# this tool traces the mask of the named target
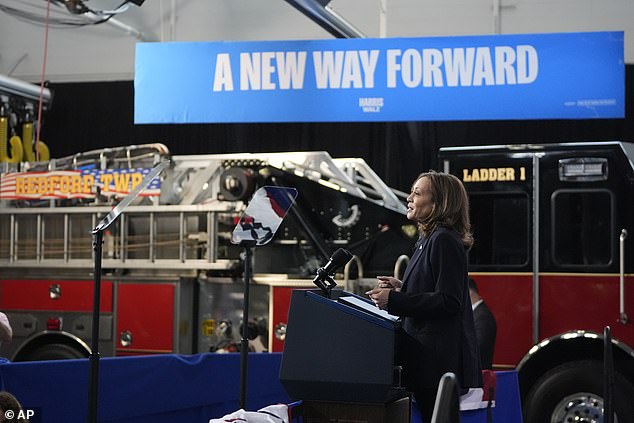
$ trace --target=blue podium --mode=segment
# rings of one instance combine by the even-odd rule
[[[396,348],[400,333],[400,324],[396,319],[362,298],[341,290],[333,290],[329,299],[319,290],[294,290],[291,297],[287,330],[280,372],[280,381],[291,398],[295,400],[347,403],[388,403],[407,396],[406,390],[400,386],[400,369],[396,360]]]

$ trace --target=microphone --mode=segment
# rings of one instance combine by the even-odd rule
[[[330,298],[330,291],[336,284],[331,275],[333,275],[338,268],[349,262],[352,258],[352,254],[348,251],[340,247],[331,257],[325,266],[318,269],[316,277],[313,279],[313,283],[319,287]]]

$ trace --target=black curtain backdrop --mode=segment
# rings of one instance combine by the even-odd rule
[[[242,152],[327,151],[333,157],[362,157],[391,187],[408,191],[412,180],[421,171],[438,168],[436,157],[439,148],[445,146],[615,140],[634,141],[633,91],[634,65],[626,65],[626,119],[497,121],[337,123],[294,123],[137,125],[133,124],[134,108],[134,90],[132,81],[85,83],[53,83],[48,86],[54,93],[53,105],[43,118],[41,139],[50,147],[52,157],[62,157],[83,151],[107,147],[158,142],[165,143],[173,154],[209,154]]]

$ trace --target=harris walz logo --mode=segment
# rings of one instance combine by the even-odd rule
[[[381,109],[384,105],[384,97],[359,97],[359,106],[364,113],[377,113],[381,111]]]

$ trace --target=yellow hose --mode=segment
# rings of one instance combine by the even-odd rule
[[[17,163],[22,161],[24,152],[23,151],[23,147],[22,142],[19,136],[13,136],[9,141],[11,148],[12,155],[7,158],[7,162],[13,163]]]
[[[26,161],[33,162],[37,160],[42,161],[48,161],[50,158],[50,151],[47,145],[41,140],[35,144],[37,147],[38,157],[34,154],[33,143],[34,138],[33,133],[34,126],[32,122],[27,122],[23,124],[23,137],[24,153],[24,157]]]
[[[40,140],[40,141],[36,143],[37,150],[39,154],[39,161],[48,161],[50,158],[50,151],[48,146],[44,142]]]
[[[32,162],[36,161],[35,155],[33,149],[33,122],[25,122],[22,126],[22,137],[24,149],[24,157],[25,161]]]
[[[0,116],[0,162],[4,162],[17,163],[22,161],[23,157],[23,151],[21,139],[17,136],[13,136],[9,141],[11,149],[11,155],[8,154],[8,148],[7,143],[9,120],[8,116]],[[4,110],[0,113],[4,114]]]
[[[7,147],[8,123],[8,118],[3,115],[0,119],[0,162],[5,162],[8,160]]]

